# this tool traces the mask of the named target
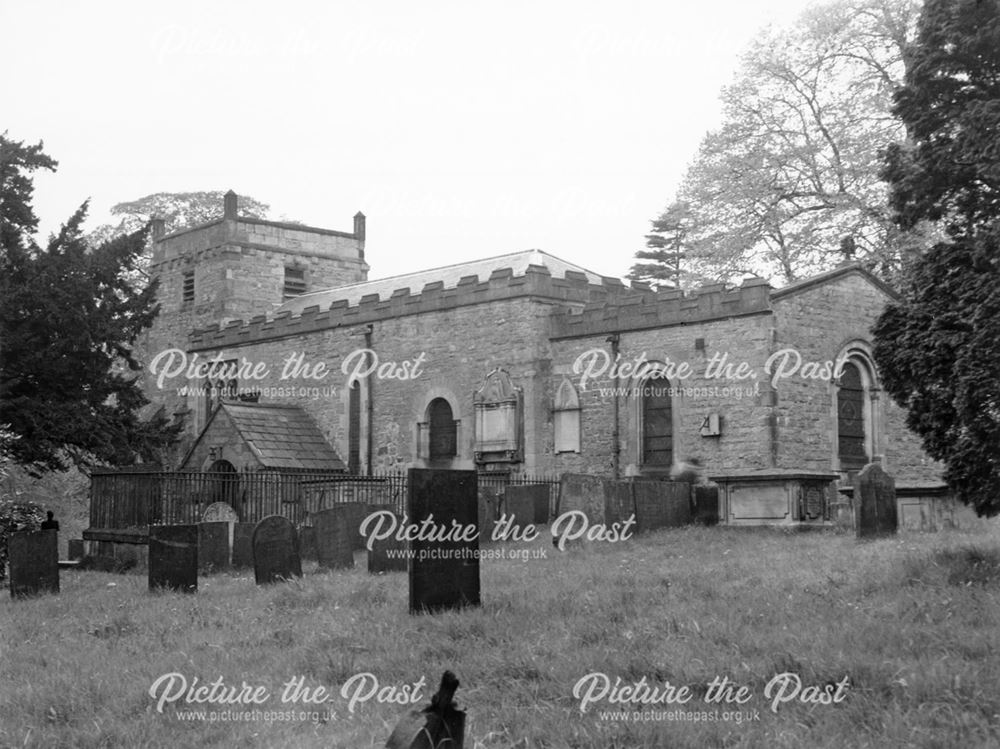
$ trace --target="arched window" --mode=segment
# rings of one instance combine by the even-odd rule
[[[578,394],[569,379],[563,379],[557,391],[554,404],[554,447],[556,453],[565,452],[580,452],[580,406]]]
[[[673,420],[670,383],[664,376],[654,374],[645,381],[641,389],[640,405],[641,409],[642,465],[668,468],[673,462]]]
[[[355,380],[350,387],[348,397],[348,472],[357,475],[360,471],[360,453],[361,405],[360,382]]]
[[[429,425],[428,450],[428,456],[431,461],[450,459],[457,455],[457,432],[452,410],[447,400],[440,398],[436,398],[429,403],[427,421]]]
[[[871,428],[870,403],[865,380],[861,367],[855,361],[849,360],[841,365],[837,398],[837,420],[838,454],[841,469],[850,471],[862,469],[870,460],[868,449],[871,442]]]

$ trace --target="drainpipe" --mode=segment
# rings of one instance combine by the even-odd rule
[[[367,428],[366,449],[366,475],[371,476],[373,472],[373,419],[374,387],[375,377],[371,375],[365,378],[367,386],[366,413]],[[373,324],[368,324],[364,330],[365,347],[369,350],[366,355],[368,370],[371,371],[373,346]]]
[[[620,429],[619,425],[620,409],[618,389],[618,384],[612,381],[613,397],[612,464],[613,479],[620,479]],[[616,332],[612,334],[605,340],[611,344],[611,356],[613,364],[617,364],[619,353],[620,334]]]

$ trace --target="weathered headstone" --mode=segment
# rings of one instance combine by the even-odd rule
[[[410,544],[413,555],[409,565],[409,612],[435,611],[480,603],[480,595],[477,481],[476,471],[409,469],[408,474],[408,521],[418,526],[432,516],[434,530],[447,529],[446,540],[414,540]]]
[[[232,560],[232,566],[236,568],[246,568],[254,566],[253,549],[253,534],[256,524],[247,522],[239,522],[234,524],[233,533]]]
[[[234,523],[239,521],[238,513],[227,503],[223,502],[215,502],[207,506],[202,516],[202,522],[221,522]]]
[[[354,567],[354,559],[351,532],[355,514],[352,509],[343,504],[321,510],[313,514],[313,523],[318,563],[323,567],[333,569]],[[353,530],[357,534],[357,525]]]
[[[165,588],[186,592],[195,592],[197,588],[199,534],[198,524],[185,525],[149,526],[148,541],[148,584],[150,589]]]
[[[501,514],[512,518],[512,524],[523,531],[529,525],[533,525],[535,520],[535,513],[534,502],[531,496],[523,491],[523,487],[507,486],[503,496]]]
[[[199,570],[203,572],[216,572],[230,568],[231,551],[230,544],[230,522],[203,522],[198,524],[199,534],[199,547],[198,552]]]
[[[605,497],[605,514],[602,522],[609,527],[616,523],[623,523],[635,514],[635,502],[633,494],[633,481],[605,480],[603,486]]]
[[[576,474],[566,473],[561,476],[560,487],[560,499],[558,511],[559,515],[575,510],[583,512],[591,524],[605,523],[605,499],[603,483],[605,479],[584,474]]]
[[[295,577],[301,577],[302,573],[297,533],[291,522],[285,517],[278,515],[271,515],[258,522],[253,533],[253,554],[256,584],[260,585],[286,580]]]
[[[897,506],[894,479],[884,471],[879,463],[869,463],[854,479],[854,500],[856,504],[856,532],[858,538],[869,538],[896,534],[898,530]]]
[[[683,482],[644,481],[635,481],[633,487],[635,502],[636,524],[636,532],[641,533],[668,527],[679,527],[690,523],[691,519],[690,497],[691,493],[691,484]]]
[[[316,536],[315,527],[312,525],[305,525],[298,528],[298,532],[300,548],[300,557],[303,559],[317,560]]]
[[[361,550],[365,548],[365,540],[360,533],[360,526],[367,514],[367,507],[365,503],[359,502],[348,502],[340,505],[346,509],[348,521],[348,535],[351,545],[352,550]]]
[[[508,502],[513,498],[513,502],[524,502],[526,506],[531,508],[530,517],[526,522],[539,526],[547,524],[549,520],[549,486],[544,484],[524,484],[526,485],[507,486],[505,496]],[[517,522],[523,528],[525,523]]]
[[[406,542],[397,540],[397,534],[393,533],[389,538],[373,538],[372,547],[367,553],[367,569],[370,574],[378,574],[396,571],[406,571],[408,567],[407,560],[405,553],[407,546]],[[368,505],[366,516],[379,512],[394,512],[394,505]],[[401,521],[400,517],[396,516],[397,522]]]
[[[694,485],[694,521],[706,525],[716,525],[719,521],[719,488],[715,483]]]
[[[77,561],[82,560],[85,555],[84,544],[84,539],[68,539],[68,559],[72,561]]]
[[[21,531],[13,533],[8,539],[8,561],[10,573],[10,591],[12,597],[30,596],[46,592],[59,593],[58,531],[53,530]]]
[[[493,530],[499,515],[500,500],[495,488],[479,486],[478,491],[478,518],[481,542],[489,542],[492,538]]]

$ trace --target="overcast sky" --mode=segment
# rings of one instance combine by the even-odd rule
[[[367,256],[372,278],[526,249],[541,249],[609,276],[627,273],[651,220],[665,206],[705,132],[719,123],[718,89],[732,79],[740,53],[758,29],[769,22],[788,23],[808,4],[805,0],[649,0],[609,2],[347,2],[50,2],[0,0],[4,93],[0,106],[0,128],[16,140],[45,141],[46,151],[60,162],[57,174],[36,176],[36,208],[47,235],[89,196],[92,226],[107,221],[110,206],[155,192],[231,189],[271,204],[274,216],[349,232],[358,209],[368,216]]]

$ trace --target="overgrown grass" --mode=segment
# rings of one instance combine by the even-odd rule
[[[310,569],[300,581],[259,588],[248,573],[202,577],[198,594],[148,593],[144,575],[63,571],[61,594],[24,602],[0,601],[0,745],[50,747],[381,747],[406,707],[369,701],[350,713],[338,689],[356,673],[371,672],[384,687],[427,679],[422,705],[445,669],[454,669],[462,683],[457,697],[468,713],[466,747],[877,747],[968,747],[1000,745],[1000,533],[912,535],[866,543],[834,533],[788,534],[778,530],[691,528],[653,534],[621,544],[594,544],[557,553],[544,537],[530,547],[547,552],[547,559],[482,562],[482,608],[418,617],[408,615],[406,574],[369,577],[362,568],[337,574]],[[227,685],[265,685],[273,696],[261,709],[282,712],[281,685],[293,677],[334,690],[330,722],[181,721],[173,704],[158,713],[148,691],[156,678],[173,671],[206,684],[221,676]],[[760,712],[758,721],[607,720],[599,712],[619,709],[605,701],[582,713],[572,688],[582,676],[601,671],[614,679],[692,686],[696,696],[686,710],[703,710],[704,685],[718,675],[750,688],[754,698],[740,709]],[[769,679],[782,672],[795,672],[805,684],[828,685],[849,677],[846,699],[837,705],[783,704],[774,713],[762,694]]]

